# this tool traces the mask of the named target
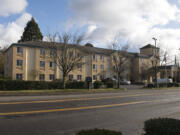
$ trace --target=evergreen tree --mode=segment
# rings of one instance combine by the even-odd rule
[[[20,40],[17,42],[32,41],[41,41],[43,38],[42,34],[37,23],[35,21],[33,17],[32,17],[30,21],[29,21],[24,29],[23,35],[22,35]]]

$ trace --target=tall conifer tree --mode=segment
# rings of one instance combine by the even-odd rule
[[[32,41],[41,41],[43,38],[42,34],[37,23],[35,21],[33,17],[32,17],[30,21],[29,21],[24,29],[23,35],[22,35],[20,40],[17,42]]]

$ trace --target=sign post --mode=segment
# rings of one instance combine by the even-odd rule
[[[88,86],[88,90],[90,90],[90,84],[92,81],[92,77],[88,76],[87,78],[86,76],[86,81]]]

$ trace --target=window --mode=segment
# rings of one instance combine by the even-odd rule
[[[97,70],[97,65],[95,64],[93,64],[93,69],[96,70]]]
[[[82,75],[77,75],[77,80],[82,80]]]
[[[104,75],[100,75],[100,79],[103,80],[104,79]]]
[[[45,79],[45,75],[44,74],[40,74],[39,76],[39,80],[44,81]]]
[[[22,74],[16,74],[16,79],[18,80],[22,80]]]
[[[152,67],[154,65],[154,61],[152,61]]]
[[[97,80],[97,75],[93,75],[93,80]]]
[[[77,54],[78,58],[81,58],[82,57],[80,53]]]
[[[72,50],[69,54],[69,57],[72,58],[73,56],[73,54]]]
[[[54,54],[55,54],[53,50],[50,50],[50,56],[54,56]]]
[[[45,56],[45,50],[44,49],[40,49],[40,55]]]
[[[71,73],[69,76],[69,80],[73,80],[73,75]]]
[[[102,54],[100,57],[101,61],[104,61],[104,56]]]
[[[113,61],[116,62],[117,60],[116,56],[113,56]]]
[[[82,68],[82,64],[78,63],[80,64],[77,64],[78,69]]]
[[[94,60],[97,60],[97,55],[94,54],[93,57]]]
[[[104,70],[104,65],[100,65],[101,70]]]
[[[50,68],[55,68],[55,63],[51,61],[49,64]]]
[[[140,58],[141,63],[143,63],[144,59],[142,58]]]
[[[23,53],[23,48],[21,47],[17,47],[17,53]]]
[[[40,67],[43,67],[44,69],[45,65],[45,61],[40,61]]]
[[[55,79],[55,75],[54,74],[50,74],[49,76],[49,80],[54,80]]]
[[[23,60],[17,60],[17,66],[22,66],[23,64]]]

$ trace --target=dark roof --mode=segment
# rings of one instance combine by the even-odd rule
[[[86,53],[92,53],[101,54],[108,55],[114,52],[113,50],[109,49],[100,48],[96,47],[85,46],[77,45],[70,44],[67,46],[72,47],[74,47],[80,50],[81,50]],[[27,47],[42,48],[47,48],[51,46],[52,46],[50,42],[40,41],[29,41],[27,42],[15,43],[10,46],[6,51],[11,47],[14,46],[23,46]],[[54,43],[54,45],[60,46],[64,45],[61,43]]]
[[[74,47],[86,53],[89,53],[94,54],[92,53],[99,54],[109,55],[111,54],[116,51],[111,49],[100,48],[96,47],[88,46],[74,45],[70,44],[68,46],[70,47]],[[39,41],[26,41],[28,42],[15,43],[10,46],[6,51],[13,46],[23,46],[27,47],[40,48],[48,48],[53,45],[50,44],[52,44],[51,42]],[[133,53],[129,52],[126,54],[128,54],[133,57],[148,58],[152,57],[147,55],[137,53]],[[57,42],[53,44],[60,46],[64,45],[61,43],[57,43]],[[147,46],[149,45],[145,46],[145,47],[149,47]]]
[[[137,53],[131,53],[133,52],[129,53],[135,57],[140,58],[149,58],[153,56],[143,54]]]
[[[143,48],[139,48],[141,49],[154,48],[158,49],[160,48],[153,46],[155,45],[148,44],[147,45],[142,47]]]
[[[165,66],[158,66],[158,69],[172,69],[174,67],[178,67],[175,65],[167,65]]]

